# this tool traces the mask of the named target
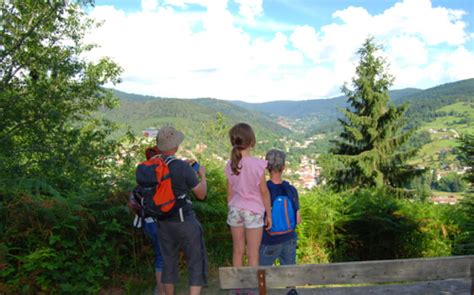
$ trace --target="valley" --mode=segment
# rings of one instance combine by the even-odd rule
[[[232,125],[241,121],[247,122],[253,126],[257,135],[256,155],[263,157],[268,150],[274,148],[284,150],[287,154],[287,164],[286,177],[300,189],[310,189],[324,183],[324,172],[319,159],[320,155],[327,154],[331,147],[331,139],[336,139],[340,131],[338,120],[342,118],[339,109],[347,107],[344,97],[294,102],[288,101],[255,104],[238,101],[229,102],[216,99],[204,98],[190,100],[141,96],[115,91],[120,101],[120,107],[112,111],[104,112],[100,115],[128,127],[139,136],[148,129],[170,124],[184,131],[187,137],[183,146],[185,156],[194,156],[201,159],[211,158],[223,162],[227,161],[230,148],[228,143],[227,132]],[[452,173],[460,175],[468,168],[460,164],[456,151],[461,134],[474,133],[474,79],[468,79],[424,90],[416,89],[407,89],[390,91],[393,104],[409,104],[406,113],[407,127],[415,130],[409,144],[410,148],[420,149],[411,163],[428,171],[434,182],[438,181]]]

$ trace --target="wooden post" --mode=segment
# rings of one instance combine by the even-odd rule
[[[265,270],[261,269],[260,268],[257,272],[257,277],[259,288],[259,295],[266,295],[266,285],[265,274]]]

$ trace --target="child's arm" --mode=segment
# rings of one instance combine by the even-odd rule
[[[266,221],[265,219],[266,230],[270,230],[272,226],[271,207],[270,194],[266,183],[265,174],[262,174],[262,177],[261,177],[259,186],[262,198],[266,212]]]
[[[229,203],[232,198],[232,194],[231,185],[228,179],[227,182],[227,204],[229,204]]]

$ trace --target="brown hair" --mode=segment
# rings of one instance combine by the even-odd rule
[[[282,151],[274,149],[273,149],[269,151],[268,151],[265,158],[268,162],[267,170],[270,172],[282,172],[285,165],[286,154]]]
[[[249,147],[254,147],[256,142],[255,135],[250,125],[243,123],[238,123],[231,128],[229,132],[230,141],[232,145],[231,158],[230,156],[231,162],[230,164],[232,172],[236,175],[239,175],[241,167],[239,164],[242,157],[241,150],[247,149]]]

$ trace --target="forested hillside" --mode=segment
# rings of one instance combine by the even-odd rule
[[[190,140],[187,144],[189,149],[193,149],[196,144],[203,143],[208,146],[207,152],[223,155],[227,155],[228,149],[225,129],[237,122],[244,121],[251,123],[261,144],[257,146],[260,153],[273,146],[291,151],[290,162],[295,168],[302,155],[310,156],[327,151],[330,146],[329,140],[339,132],[340,125],[335,122],[343,114],[339,111],[347,107],[346,96],[328,99],[301,101],[280,101],[256,104],[235,101],[231,102],[208,98],[195,99],[191,100],[153,97],[114,91],[120,100],[119,107],[102,113],[105,117],[124,126],[130,126],[138,136],[146,127],[157,127],[167,124],[172,124],[184,130]],[[415,128],[417,135],[410,140],[410,146],[422,148],[419,159],[415,162],[421,165],[430,165],[436,162],[441,151],[447,149],[451,156],[447,157],[450,165],[455,159],[451,150],[456,145],[452,136],[450,141],[440,136],[429,135],[429,129],[454,128],[471,125],[473,109],[469,107],[449,107],[462,102],[469,103],[474,101],[474,79],[469,79],[422,90],[412,88],[390,91],[391,103],[396,105],[407,104],[406,119],[408,123],[407,128]],[[461,133],[468,130],[463,127],[455,132]],[[306,148],[298,147],[297,141]],[[309,140],[312,144],[303,144]]]
[[[343,96],[323,99],[317,99],[301,101],[278,101],[262,103],[248,103],[240,101],[231,101],[237,105],[249,109],[255,110],[272,115],[286,117],[296,119],[301,119],[309,116],[315,117],[320,121],[326,121],[334,119],[338,114],[337,108],[342,108],[347,106],[347,97]],[[391,98],[395,101],[401,98],[406,97],[420,92],[423,90],[411,88],[406,88],[408,89],[394,90],[389,92]]]
[[[332,130],[333,123],[340,115],[338,109],[347,107],[347,98],[344,96],[334,98],[300,101],[279,101],[263,103],[247,103],[239,101],[233,101],[234,104],[249,109],[260,111],[270,115],[302,120],[307,122],[296,125],[301,128],[305,128],[314,132],[328,130]],[[434,116],[435,110],[459,101],[472,101],[474,98],[474,78],[446,84],[424,90],[412,88],[388,91],[392,101],[395,104],[409,103],[409,107],[407,111],[407,116],[412,120],[413,124],[417,124]]]
[[[150,127],[157,128],[164,125],[172,125],[184,131],[188,139],[186,143],[190,149],[194,149],[195,145],[202,143],[208,146],[211,151],[220,155],[228,153],[227,129],[235,123],[245,121],[253,125],[260,140],[275,141],[284,136],[289,134],[289,130],[279,124],[267,115],[257,112],[238,107],[226,101],[208,98],[194,99],[182,99],[162,98],[130,94],[118,91],[113,91],[119,99],[119,106],[112,110],[104,110],[100,114],[106,118],[121,124],[123,130],[129,125],[134,133],[141,136],[143,130]]]
[[[275,123],[273,119],[262,113],[238,107],[226,101],[208,98],[194,99],[180,99],[152,97],[126,93],[114,90],[114,92],[120,100],[120,104],[117,108],[104,112],[106,117],[131,126],[133,130],[140,131],[146,127],[159,126],[166,123],[170,124],[174,123],[181,127],[196,131],[196,126],[210,122],[215,121],[217,112],[220,113],[229,120],[229,124],[246,120],[250,122],[265,134],[276,134],[281,135],[287,133],[287,129]]]
[[[412,127],[413,126],[420,124],[424,121],[428,121],[432,120],[438,116],[443,115],[441,108],[458,102],[474,102],[474,77],[473,79],[469,79],[442,85],[422,91],[412,95],[401,97],[393,101],[398,104],[403,103],[409,103],[409,107],[406,116],[410,119]]]
[[[336,118],[340,117],[339,109],[347,107],[347,98],[343,96],[334,98],[302,101],[279,101],[263,103],[248,103],[240,101],[229,102],[217,99],[205,98],[189,100],[153,97],[114,91],[121,101],[119,108],[106,112],[106,116],[119,122],[129,124],[135,131],[151,126],[166,122],[187,125],[186,121],[205,122],[215,120],[215,114],[219,112],[233,122],[249,120],[266,134],[271,133],[283,134],[288,131],[276,123],[276,117],[282,117],[288,119],[291,125],[299,121],[308,121],[308,128],[317,129],[326,125],[332,125]],[[462,100],[468,102],[474,100],[474,79],[460,81],[446,84],[425,90],[411,88],[389,91],[390,100],[396,105],[408,103],[407,115],[414,124],[429,120],[439,115],[435,110]]]

